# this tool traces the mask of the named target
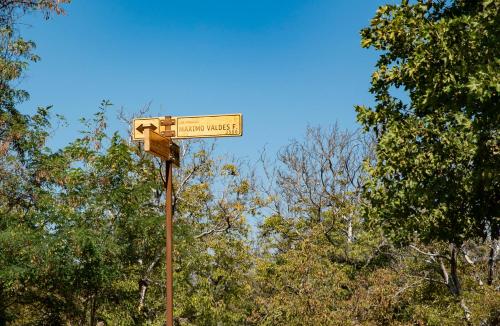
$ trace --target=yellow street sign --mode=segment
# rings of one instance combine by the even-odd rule
[[[162,135],[176,139],[200,138],[223,137],[235,137],[242,136],[243,130],[243,124],[242,113],[237,114],[212,115],[202,116],[192,116],[166,117],[143,118],[135,119],[133,123],[133,140],[144,140],[144,129],[149,127],[154,131]]]
[[[146,128],[144,131],[144,151],[152,154],[161,158],[166,161],[170,161],[179,167],[180,161],[180,153],[179,146],[173,142],[170,138],[162,136],[154,131],[150,128]]]
[[[242,136],[242,129],[243,125],[242,120],[242,114],[227,114],[225,115],[191,116],[177,117],[173,117],[176,123],[172,126],[172,130],[175,130],[175,138],[197,138]]]

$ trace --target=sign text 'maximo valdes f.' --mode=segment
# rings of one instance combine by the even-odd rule
[[[134,119],[133,136],[134,140],[140,140],[144,139],[144,128],[150,128],[160,134],[164,134],[168,129],[172,134],[168,136],[174,139],[203,138],[218,137],[229,137],[242,136],[243,123],[241,114],[226,114],[222,115],[190,116],[171,117],[169,121],[172,121],[171,125],[166,126],[161,122],[165,119],[163,117],[145,118]]]

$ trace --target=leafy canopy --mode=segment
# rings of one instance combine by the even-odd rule
[[[419,1],[414,2],[404,1],[399,5],[387,5],[379,8],[369,27],[362,30],[362,47],[371,47],[382,52],[372,76],[370,91],[375,95],[376,103],[372,108],[357,106],[358,119],[366,129],[374,131],[377,137],[376,164],[368,167],[371,178],[364,193],[371,204],[364,213],[373,220],[380,221],[396,240],[404,243],[416,235],[424,241],[439,240],[459,244],[475,236],[499,238],[500,186],[500,117],[498,110],[500,83],[499,77],[500,63],[498,42],[499,30],[499,2],[490,0],[478,1]]]

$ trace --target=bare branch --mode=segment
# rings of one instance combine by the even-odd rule
[[[427,256],[431,257],[432,260],[435,261],[434,258],[441,258],[445,259],[450,260],[450,258],[446,256],[436,253],[424,252],[426,251],[421,250],[417,247],[413,245],[410,245],[410,249],[411,248],[420,253]]]

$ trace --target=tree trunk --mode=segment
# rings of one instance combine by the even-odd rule
[[[91,307],[90,324],[91,326],[95,326],[96,322],[96,319],[97,301],[96,295],[94,294],[91,300]]]
[[[470,309],[466,306],[465,301],[463,298],[460,301],[460,306],[461,306],[464,313],[464,318],[468,326],[472,326],[473,325],[471,319],[471,314]]]
[[[487,283],[488,285],[492,285],[495,278],[496,258],[498,254],[499,246],[500,242],[497,240],[492,240],[492,243],[489,256],[488,265],[488,274]]]
[[[7,325],[6,314],[6,307],[4,301],[5,296],[2,283],[0,283],[0,298],[2,298],[2,300],[0,300],[0,326],[4,326]]]
[[[460,299],[460,306],[463,310],[464,316],[465,321],[468,326],[472,326],[471,316],[471,312],[465,302],[464,298],[460,298],[461,294],[461,288],[460,281],[458,275],[457,261],[458,257],[459,247],[455,244],[451,244],[450,261],[450,275],[449,286],[450,290],[454,296]]]
[[[451,245],[450,262],[450,278],[449,286],[452,293],[456,296],[460,296],[461,292],[461,288],[457,270],[457,246],[454,244]]]
[[[141,312],[144,306],[145,298],[146,294],[150,281],[146,278],[139,280],[139,303],[138,308],[139,312]]]
[[[353,229],[352,220],[353,220],[352,216],[349,216],[348,220],[347,235],[347,242],[348,244],[352,244],[353,240]]]

